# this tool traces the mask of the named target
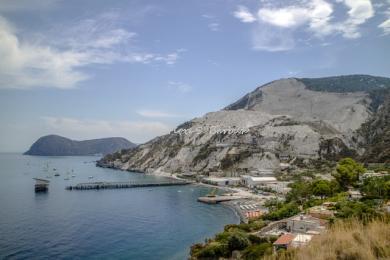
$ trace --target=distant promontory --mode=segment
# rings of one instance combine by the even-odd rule
[[[78,141],[69,139],[61,136],[55,135],[48,135],[40,138],[32,145],[28,151],[23,154],[27,155],[50,156],[78,156],[85,155],[104,154],[102,155],[113,153],[120,150],[125,149],[129,149],[134,147],[137,145],[124,138],[118,137],[105,138],[88,140]]]

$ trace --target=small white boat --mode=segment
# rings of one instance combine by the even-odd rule
[[[94,177],[92,176],[87,177],[90,179],[91,179]]]

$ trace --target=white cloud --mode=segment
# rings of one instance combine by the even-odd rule
[[[120,137],[124,137],[133,142],[140,143],[147,141],[157,136],[169,133],[173,128],[173,127],[160,122],[130,121],[115,121],[97,120],[83,119],[59,117],[42,117],[43,123],[43,129],[49,133],[53,133],[65,136],[70,138],[79,140],[95,138],[110,137],[118,136]]]
[[[306,22],[309,18],[308,9],[295,7],[289,7],[278,9],[272,8],[263,8],[259,9],[258,14],[258,18],[262,21],[270,24],[275,26],[288,28],[298,26]]]
[[[181,116],[176,114],[168,113],[163,111],[155,110],[138,110],[137,113],[138,114],[144,117],[153,118],[172,118],[183,117]]]
[[[220,24],[215,22],[208,24],[209,29],[212,31],[219,31],[220,27]]]
[[[389,19],[385,21],[379,25],[379,28],[383,29],[385,35],[386,35],[390,34],[390,19]]]
[[[43,38],[44,43],[38,42],[34,39],[29,39],[28,35],[23,35],[23,40],[18,36],[17,31],[6,19],[0,16],[0,88],[10,88],[29,89],[39,87],[47,87],[63,89],[75,88],[79,82],[89,79],[89,75],[80,69],[93,64],[110,64],[119,62],[148,64],[154,62],[163,63],[169,65],[175,64],[179,57],[180,50],[164,55],[158,53],[134,51],[133,41],[137,34],[126,30],[115,23],[117,16],[113,12],[109,12],[92,19],[87,19],[79,21],[69,29],[65,28],[57,28],[58,34]]]
[[[365,23],[369,19],[374,16],[374,10],[372,4],[370,0],[343,0],[344,4],[349,8],[348,15],[349,15],[348,19],[344,22],[335,27],[337,31],[337,28],[342,32],[344,37],[349,38],[358,38],[362,35],[359,31],[359,26]]]
[[[256,20],[255,16],[251,13],[249,11],[247,7],[243,6],[238,6],[238,9],[234,12],[234,16],[242,21],[242,22],[247,23],[252,23],[256,21]]]
[[[175,90],[180,92],[183,93],[187,93],[191,91],[192,89],[191,85],[190,85],[186,83],[175,81],[169,81],[168,83],[168,87]]]
[[[336,0],[337,7],[342,10],[346,7],[348,11],[344,14],[345,18],[340,17],[339,11],[336,15],[334,3],[332,3],[328,0],[302,0],[288,6],[280,7],[278,2],[269,2],[258,9],[256,19],[247,8],[240,6],[238,10],[234,15],[243,22],[251,22],[258,21],[252,30],[253,48],[258,50],[281,51],[290,49],[295,46],[294,32],[299,29],[303,29],[307,32],[312,34],[318,38],[322,39],[327,36],[337,34],[341,35],[345,38],[353,39],[361,37],[360,26],[367,22],[367,20],[374,16],[374,9],[370,0]],[[254,17],[246,20],[242,17]]]

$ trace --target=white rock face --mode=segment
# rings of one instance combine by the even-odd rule
[[[179,127],[177,132],[155,139],[138,147],[115,161],[105,162],[109,166],[130,170],[151,171],[158,169],[163,172],[197,172],[205,174],[235,176],[259,169],[274,169],[279,167],[279,156],[284,153],[291,157],[314,159],[346,151],[351,148],[349,144],[353,131],[357,130],[367,119],[371,115],[368,106],[371,102],[366,93],[333,93],[313,91],[306,89],[304,84],[295,79],[284,79],[267,84],[244,97],[224,110],[207,114],[202,117],[194,119]],[[225,134],[224,130],[234,131]]]

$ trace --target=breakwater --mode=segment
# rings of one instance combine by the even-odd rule
[[[136,181],[126,182],[97,182],[81,183],[74,185],[68,186],[67,185],[66,190],[87,190],[110,189],[114,189],[133,188],[150,187],[171,186],[175,186],[192,184],[194,182],[179,180],[167,180],[169,181],[151,182],[140,182]]]

